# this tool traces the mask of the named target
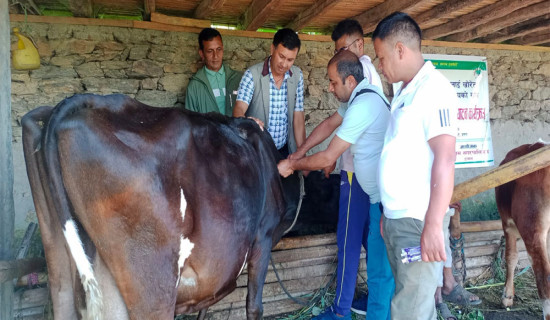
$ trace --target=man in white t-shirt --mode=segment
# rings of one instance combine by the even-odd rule
[[[370,84],[364,77],[361,63],[356,55],[346,50],[341,50],[328,63],[329,89],[342,104],[336,112],[317,126],[303,144],[287,159],[279,162],[278,168],[281,175],[288,176],[295,170],[313,170],[324,169],[327,176],[331,170],[327,168],[332,166],[345,150],[350,148],[356,170],[355,174],[349,173],[341,178],[357,193],[359,188],[365,196],[349,205],[362,214],[362,221],[351,224],[338,237],[353,233],[357,235],[358,241],[347,243],[356,250],[352,252],[347,251],[350,257],[339,254],[339,265],[344,262],[355,266],[353,281],[349,278],[346,283],[339,281],[338,284],[341,288],[336,292],[343,292],[342,287],[351,288],[351,295],[346,307],[342,307],[343,296],[336,296],[334,305],[314,319],[351,319],[350,309],[358,266],[361,244],[366,244],[369,231],[365,227],[368,222],[369,213],[380,218],[380,200],[377,182],[378,162],[390,114],[388,102],[379,88]],[[388,269],[387,278],[378,292],[373,288],[374,297],[388,291],[386,304],[389,304],[393,285],[393,279]],[[327,149],[305,158],[306,152],[329,137],[335,130],[336,132]],[[374,260],[373,265],[385,263],[381,260]],[[386,319],[389,311],[386,307],[386,313],[380,319]]]
[[[379,61],[379,69],[390,83],[404,82],[395,94],[391,106],[391,118],[386,135],[379,168],[379,184],[384,213],[382,228],[390,262],[395,279],[396,287],[391,309],[392,319],[436,319],[434,296],[438,283],[440,270],[438,262],[446,260],[442,222],[453,192],[456,131],[456,110],[458,103],[455,91],[446,78],[429,62],[424,62],[421,52],[421,32],[416,22],[405,13],[396,12],[383,19],[376,28],[373,34],[374,47]],[[418,262],[404,263],[402,254],[410,247],[420,247],[422,260]]]
[[[385,320],[390,318],[390,303],[393,292],[393,278],[387,257],[385,245],[378,228],[380,217],[379,211],[368,212],[361,204],[368,195],[359,187],[354,186],[349,182],[348,175],[355,176],[355,171],[350,147],[340,156],[340,171],[341,177],[339,211],[337,230],[338,262],[337,276],[336,297],[333,307],[338,314],[347,314],[350,310],[359,314],[366,315],[368,319],[376,319]],[[339,22],[333,30],[331,37],[335,44],[335,54],[343,49],[349,51],[357,56],[363,67],[363,75],[368,82],[383,91],[381,80],[370,58],[364,54],[364,46],[363,29],[357,20],[346,19]],[[354,301],[354,297],[360,254],[361,246],[364,246],[367,253],[368,274],[367,281],[369,296],[361,295]],[[368,264],[369,260],[374,262]]]

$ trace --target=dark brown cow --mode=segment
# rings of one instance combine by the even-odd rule
[[[235,289],[237,277],[248,262],[247,318],[256,320],[262,316],[262,291],[271,251],[293,219],[299,195],[299,183],[296,176],[281,180],[276,165],[280,157],[268,133],[263,131],[251,120],[230,118],[213,114],[204,115],[173,108],[152,108],[122,95],[101,96],[93,95],[78,95],[64,100],[54,108],[42,107],[28,113],[23,119],[23,134],[26,162],[34,200],[41,228],[48,266],[55,319],[173,319],[174,314],[191,313],[205,309]]]
[[[521,235],[532,263],[532,267],[535,274],[539,296],[542,301],[545,320],[550,320],[550,264],[548,254],[548,245],[550,225],[550,167],[547,167],[495,188],[497,206],[502,220],[503,229],[506,239],[506,249],[507,277],[502,299],[503,305],[507,307],[513,305],[514,291],[514,273],[518,260],[516,241]],[[530,145],[526,144],[511,150],[506,156],[501,165],[534,151],[544,146],[543,142]]]

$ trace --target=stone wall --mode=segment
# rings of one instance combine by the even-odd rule
[[[16,224],[20,229],[26,220],[34,219],[34,212],[25,170],[22,152],[20,119],[25,113],[41,105],[55,105],[65,97],[84,92],[101,94],[122,93],[154,106],[182,106],[185,99],[185,90],[191,75],[201,67],[197,50],[197,35],[193,33],[176,32],[110,27],[35,23],[12,23],[34,39],[38,47],[42,62],[41,68],[33,71],[17,71],[12,69],[12,116],[14,149],[16,216]],[[443,47],[423,47],[425,53],[453,54],[486,56],[488,60],[491,104],[490,112],[496,161],[500,163],[506,151],[519,144],[531,142],[539,138],[550,140],[550,52],[513,51]],[[306,90],[305,101],[306,125],[308,133],[325,118],[336,110],[338,103],[328,91],[328,80],[326,76],[326,64],[332,55],[334,47],[332,42],[304,41],[295,64],[303,69]],[[263,60],[269,53],[271,40],[244,37],[224,36],[225,60],[233,69],[244,70],[249,66]],[[481,173],[487,169],[457,170],[457,181],[461,181]],[[366,55],[375,56],[371,44],[366,44]],[[385,82],[386,94],[392,95],[390,86]],[[17,43],[14,36],[11,43]]]

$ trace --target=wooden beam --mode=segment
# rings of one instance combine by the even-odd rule
[[[299,13],[287,26],[287,27],[297,31],[301,30],[305,27],[315,18],[323,15],[328,11],[341,2],[341,0],[322,0],[313,4],[313,5]]]
[[[151,13],[151,22],[155,22],[160,23],[172,25],[188,27],[205,28],[212,26],[210,20],[202,20],[196,19],[186,18],[171,16],[166,15],[155,12]]]
[[[529,34],[538,32],[546,30],[550,30],[550,14],[546,14],[546,15],[512,26],[504,28],[487,36],[480,39],[481,42],[488,43],[499,43],[509,39],[521,37]]]
[[[510,14],[514,11],[543,1],[544,0],[501,0],[468,14],[461,16],[446,23],[423,31],[423,38],[428,39],[435,39],[455,33],[460,32],[474,28],[482,24],[496,19],[503,18]]]
[[[531,34],[515,39],[514,38],[511,42],[512,44],[521,45],[526,45],[533,46],[548,43],[550,38],[550,32],[547,28],[545,30]]]
[[[283,0],[253,0],[249,7],[247,9],[244,14],[243,25],[243,30],[254,31],[261,27],[268,19],[270,15],[276,8],[276,7],[280,6]]]
[[[154,0],[144,0],[144,20],[149,21],[150,21],[151,15],[153,13],[156,11],[156,1]]]
[[[501,220],[489,220],[487,221],[480,221],[466,222],[462,222],[460,227],[462,232],[476,232],[495,231],[502,230],[502,224]]]
[[[376,6],[352,18],[359,22],[363,28],[363,31],[365,34],[374,31],[378,23],[384,18],[395,11],[399,11],[406,12],[415,6],[426,0],[387,0]]]
[[[547,0],[543,2],[526,7],[513,12],[511,14],[507,15],[505,19],[497,19],[478,26],[470,30],[468,30],[451,35],[446,38],[447,41],[463,42],[478,38],[495,32],[509,26],[529,20],[546,14],[550,14],[550,4]]]
[[[413,17],[418,24],[422,28],[426,23],[431,22],[435,20],[446,19],[450,19],[455,12],[459,11],[477,4],[479,3],[479,0],[450,0],[442,3],[436,6]]]
[[[34,272],[38,271],[42,271],[46,266],[46,262],[44,258],[31,258],[27,259],[23,259],[8,261],[0,261],[0,283],[7,282],[11,282],[11,280],[16,279],[24,275]]]
[[[226,1],[227,0],[202,0],[195,10],[193,16],[197,19],[207,19],[211,17],[216,11],[220,10]]]
[[[14,178],[12,154],[12,132],[11,89],[10,42],[11,44],[10,31],[10,23],[8,5],[8,0],[0,0],[0,71],[0,112],[0,226],[0,260],[9,260],[13,258],[14,216],[14,203],[13,192]],[[13,319],[13,281],[8,281],[3,283],[0,282],[0,319]]]
[[[88,18],[66,17],[43,16],[31,15],[24,16],[26,15],[11,14],[9,17],[12,22],[26,22],[39,23],[62,24],[89,25],[104,26],[120,27],[124,27],[128,28],[133,26],[134,21],[130,20],[100,19]]]
[[[422,40],[422,46],[448,47],[453,48],[462,48],[490,50],[522,51],[535,52],[550,52],[550,48],[546,47],[534,46],[519,45],[511,44],[498,44],[476,43],[463,43],[443,41],[431,40]]]
[[[68,3],[69,9],[72,13],[74,17],[80,17],[89,18],[93,17],[93,7],[92,0],[68,0]]]
[[[202,29],[194,27],[185,27],[145,21],[118,20],[110,19],[96,19],[65,17],[55,17],[30,15],[10,14],[10,21],[15,22],[38,23],[61,24],[86,25],[95,25],[119,27],[143,29],[151,30],[199,33]],[[421,45],[426,46],[457,48],[466,48],[471,49],[494,50],[522,51],[535,52],[550,52],[550,47],[503,44],[471,43],[460,43],[444,41],[427,40],[423,40]],[[257,39],[272,39],[273,34],[269,33],[239,30],[233,30],[219,29],[220,33],[224,35],[250,38]],[[318,35],[300,34],[300,39],[304,41],[332,42],[331,37],[326,35]],[[365,38],[365,43],[370,43],[370,38]]]
[[[282,238],[279,242],[273,249],[273,251],[286,250],[301,248],[320,246],[324,246],[336,243],[336,234],[332,233],[327,234],[305,236],[291,237]]]
[[[535,151],[514,160],[455,186],[452,198],[451,203],[468,198],[486,190],[499,186],[506,183],[543,168],[550,166],[550,144]]]

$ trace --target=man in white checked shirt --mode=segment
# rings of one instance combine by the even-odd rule
[[[235,107],[233,111],[233,117],[241,117],[245,116],[253,118],[261,124],[263,123],[272,137],[278,150],[284,158],[295,151],[305,141],[304,103],[304,86],[302,70],[293,65],[301,45],[298,36],[292,29],[280,29],[275,35],[271,47],[271,55],[263,62],[250,67],[244,74],[240,84]]]

